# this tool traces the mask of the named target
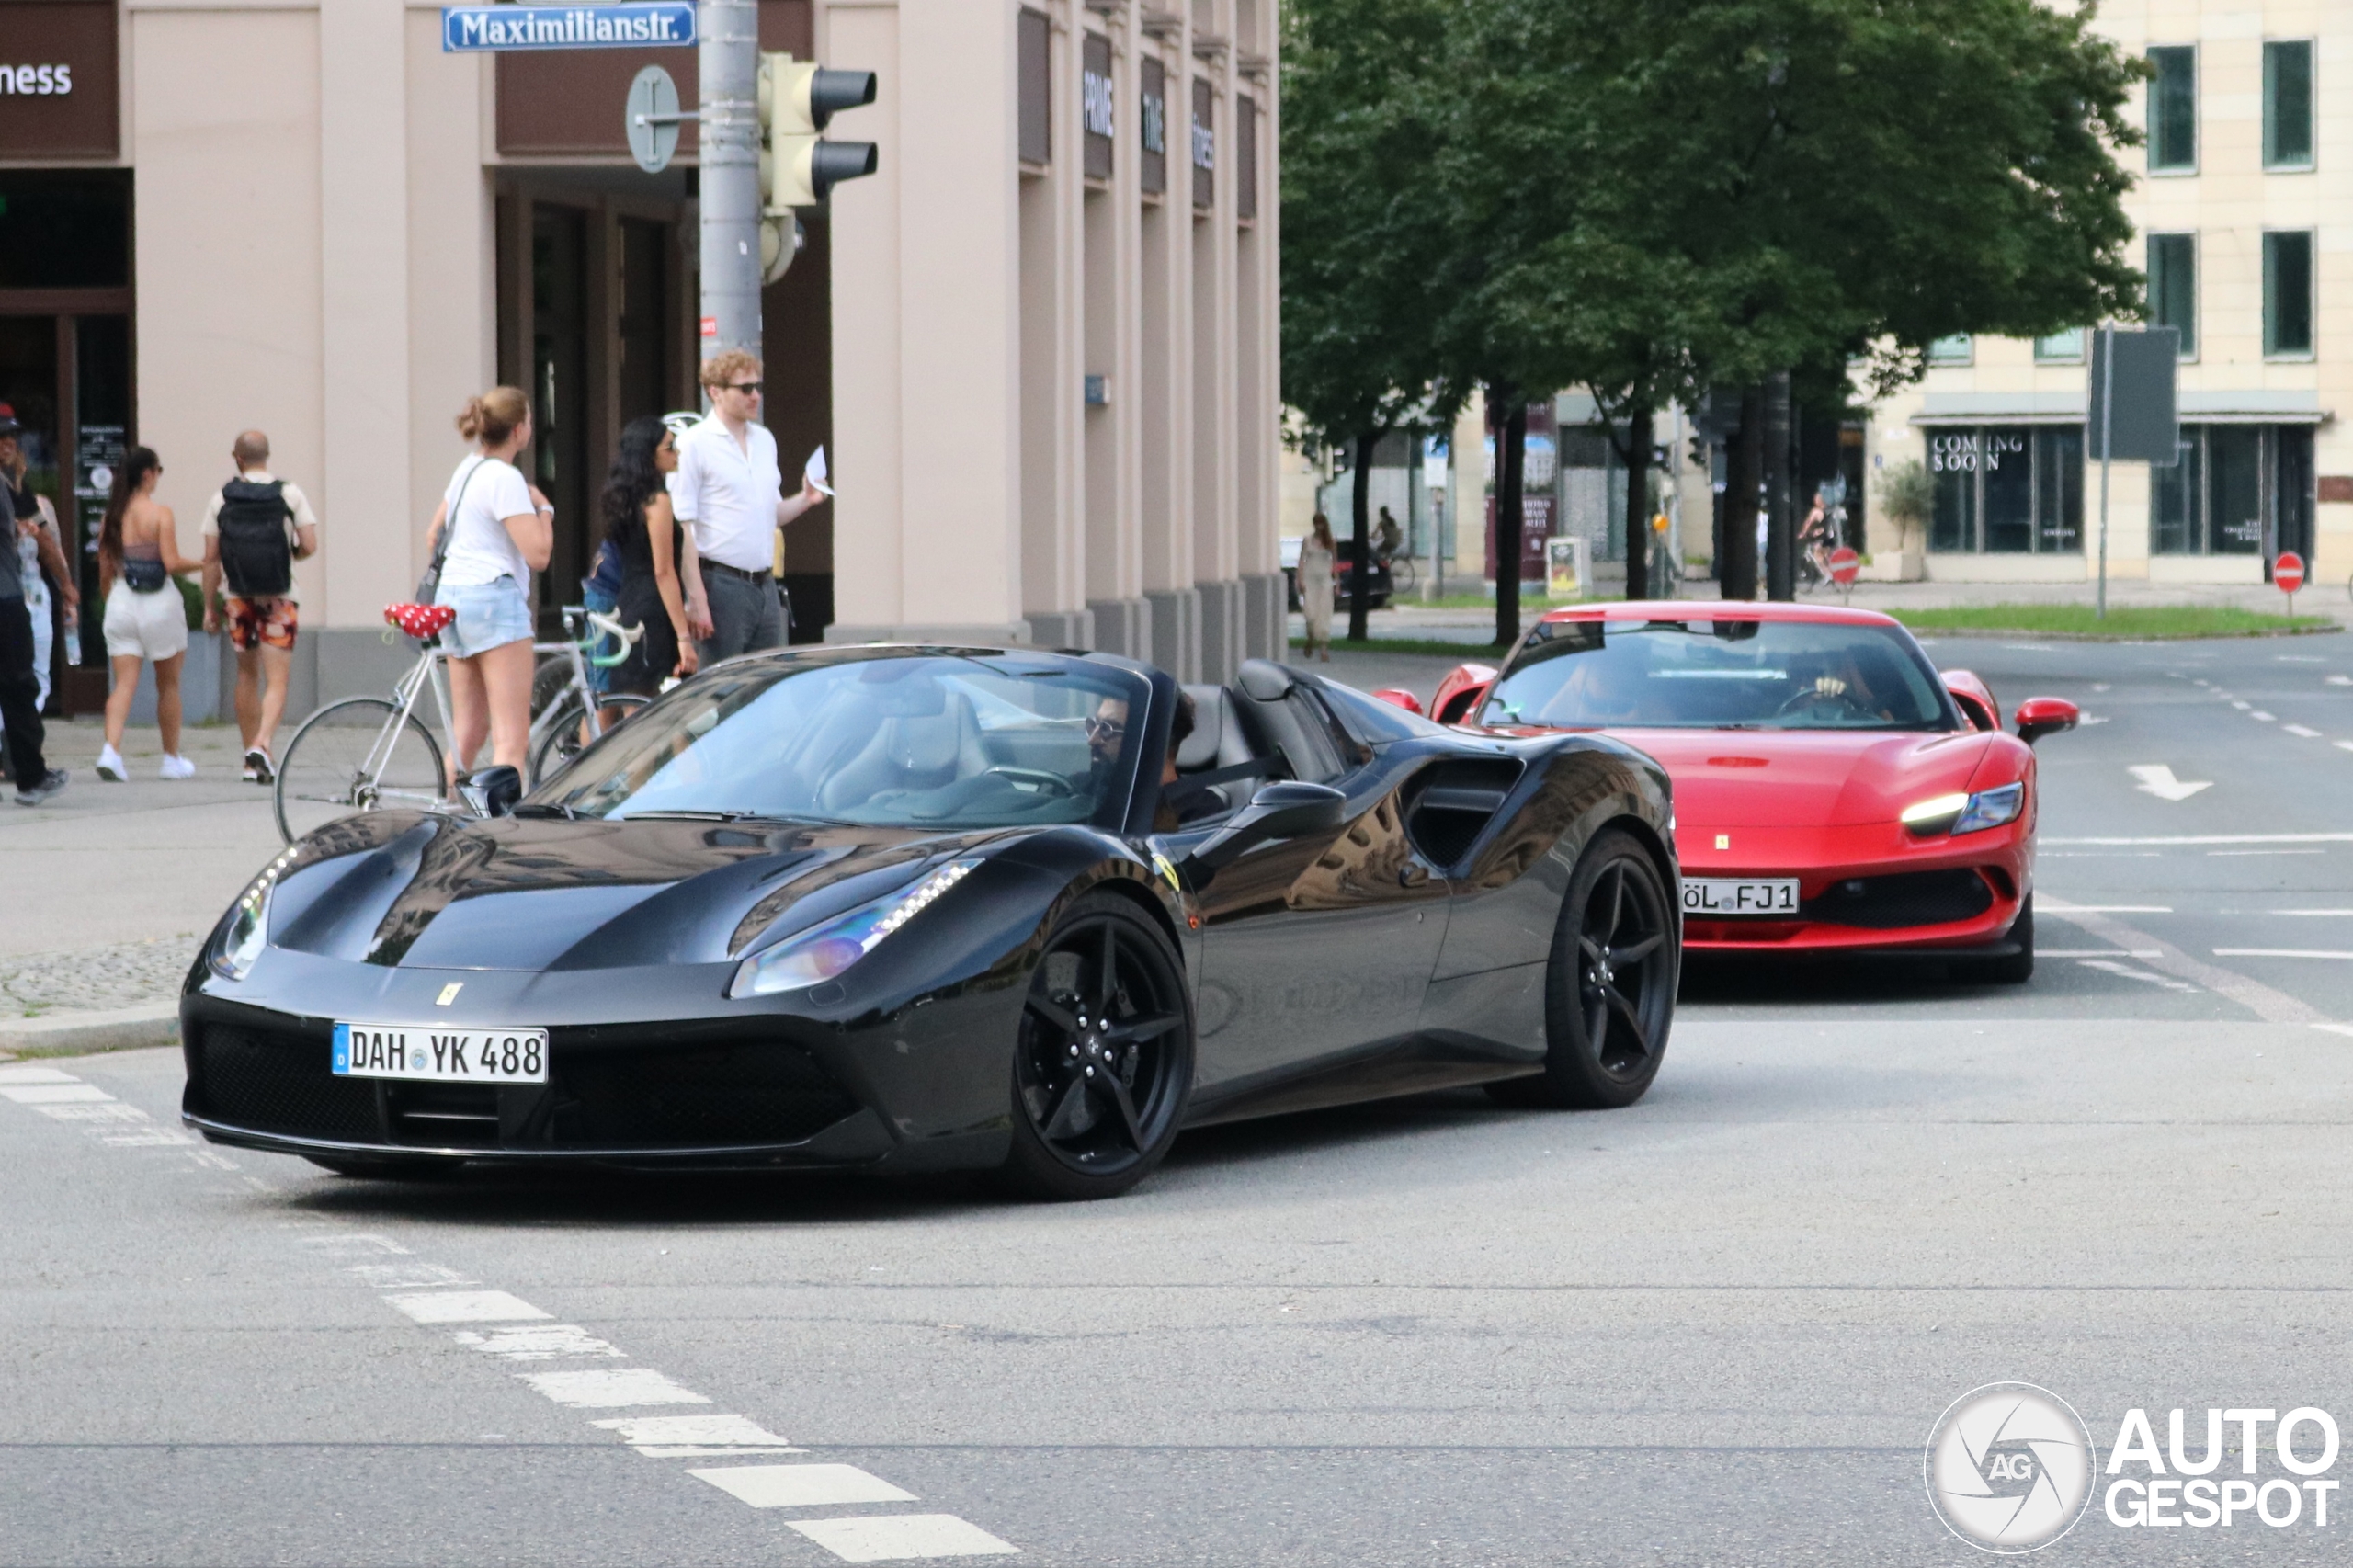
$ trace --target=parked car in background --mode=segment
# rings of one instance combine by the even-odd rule
[[[1295,612],[1302,608],[1298,587],[1296,572],[1302,542],[1299,538],[1284,538],[1280,542],[1280,560],[1286,584],[1287,608]],[[1344,609],[1349,602],[1349,585],[1352,569],[1351,552],[1347,540],[1342,537],[1334,576],[1335,609]],[[1389,565],[1376,559],[1372,562],[1370,575],[1370,608],[1380,608],[1388,607],[1394,587]]]

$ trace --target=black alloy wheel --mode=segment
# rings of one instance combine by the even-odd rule
[[[1168,937],[1127,899],[1099,892],[1080,900],[1056,926],[1033,975],[1017,1037],[1013,1062],[1014,1145],[999,1175],[1009,1187],[1025,1196],[1055,1200],[1093,1199],[1123,1193],[1148,1174],[1173,1144],[1189,1093],[1193,1068],[1193,1017],[1178,957]]]
[[[1646,1091],[1658,1071],[1670,1030],[1679,973],[1679,933],[1664,881],[1653,859],[1631,835],[1613,829],[1598,835],[1577,864],[1558,925],[1547,980],[1547,1058],[1540,1074],[1491,1085],[1496,1097],[1511,1104],[1580,1108],[1618,1108],[1632,1104]]]

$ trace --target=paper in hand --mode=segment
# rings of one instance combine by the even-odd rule
[[[828,470],[824,448],[821,445],[813,451],[804,466],[804,476],[813,486],[829,497],[836,494],[827,483]]]

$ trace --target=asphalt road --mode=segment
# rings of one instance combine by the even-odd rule
[[[2343,1155],[2353,1093],[2353,637],[2148,646],[1942,642],[1932,653],[1985,675],[2006,704],[2038,691],[2075,698],[2094,722],[2042,744],[2041,969],[2024,988],[1959,988],[1928,965],[1695,973],[1659,1084],[1639,1108],[1595,1116],[1501,1111],[1478,1095],[1444,1096],[1195,1133],[1137,1194],[1092,1208],[1006,1207],[965,1182],[463,1179],[416,1187],[335,1179],[298,1162],[179,1141],[177,1058],[148,1051],[0,1072],[0,1563],[820,1564],[955,1547],[1059,1565],[1974,1563],[1926,1505],[1921,1447],[1948,1403],[1989,1381],[2040,1383],[2081,1411],[2104,1461],[2127,1410],[2188,1408],[2196,1449],[2207,1408],[2325,1408],[2353,1423],[2345,1308],[2353,1282],[2353,1192]],[[2124,1529],[2098,1504],[2040,1562],[2336,1562],[2346,1523]],[[699,1428],[597,1424],[700,1415]],[[2267,1441],[2255,1480],[2285,1477]]]

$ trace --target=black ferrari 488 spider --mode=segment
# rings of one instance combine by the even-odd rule
[[[931,645],[778,651],[710,668],[604,736],[501,818],[381,810],[325,824],[258,875],[209,937],[182,996],[187,1121],[216,1142],[296,1153],[344,1174],[417,1176],[463,1163],[997,1171],[1017,1190],[1057,1199],[1109,1196],[1139,1181],[1187,1126],[1473,1083],[1525,1105],[1623,1107],[1648,1088],[1668,1040],[1681,951],[1668,778],[1642,754],[1597,736],[1485,737],[1441,729],[1385,702],[1268,662],[1245,664],[1232,687],[1181,687],[1163,671],[1116,656]]]

